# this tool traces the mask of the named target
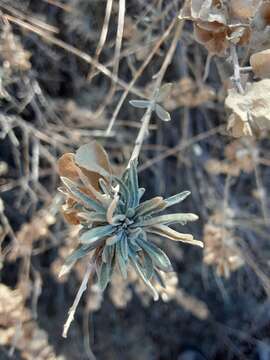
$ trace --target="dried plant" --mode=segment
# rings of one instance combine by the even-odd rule
[[[244,135],[250,136],[265,129],[270,129],[270,118],[268,108],[270,101],[269,93],[270,85],[270,79],[266,79],[256,82],[247,84],[245,93],[242,94],[233,88],[228,91],[228,95],[224,104],[232,111],[228,124],[228,129],[232,129],[233,135],[237,137]]]
[[[13,290],[4,284],[0,284],[0,345],[9,347],[8,356],[13,359],[15,350],[20,350],[20,358],[23,360],[31,360],[35,358],[42,360],[59,360],[64,358],[60,356],[57,356],[48,341],[48,335],[45,330],[40,329],[36,321],[34,320],[30,311],[25,305],[25,299],[20,289]]]
[[[194,25],[194,35],[196,40],[205,46],[209,53],[209,59],[214,55],[227,58],[233,64],[233,75],[231,78],[233,82],[233,87],[229,88],[225,104],[232,112],[228,119],[228,130],[234,137],[260,135],[262,130],[269,129],[269,119],[264,109],[267,109],[269,105],[267,80],[262,80],[256,83],[244,76],[246,72],[253,71],[256,77],[265,78],[269,77],[269,37],[270,25],[269,20],[270,6],[270,2],[257,0],[252,1],[246,0],[228,1],[210,0],[188,0],[185,5],[180,16],[183,19],[187,19],[192,21]],[[250,66],[244,67],[240,66],[238,58],[239,54],[238,49],[242,47],[246,50],[242,53],[242,59],[250,58]],[[248,53],[247,48],[252,49],[253,54]]]
[[[13,353],[23,359],[36,359],[76,358],[77,354],[92,359],[91,345],[98,358],[137,358],[140,352],[140,359],[178,357],[178,349],[187,344],[198,345],[207,358],[246,358],[247,352],[258,358],[257,345],[267,348],[268,338],[264,330],[269,324],[268,298],[270,293],[269,278],[269,203],[267,193],[269,186],[269,98],[268,94],[270,33],[269,18],[270,0],[175,0],[131,1],[41,0],[39,6],[29,0],[6,0],[0,2],[2,26],[0,30],[0,98],[1,103],[0,124],[0,244],[1,283],[0,288],[0,358]],[[161,270],[137,242],[136,260],[142,270],[144,279],[153,266],[153,274],[149,281],[154,290],[148,289],[129,257],[124,264],[124,278],[116,255],[122,239],[111,245],[106,243],[123,225],[108,222],[107,215],[111,206],[111,219],[121,215],[120,203],[124,188],[115,178],[124,181],[124,167],[129,162],[135,130],[140,128],[140,136],[135,140],[136,150],[125,176],[137,165],[134,161],[140,153],[138,173],[147,190],[145,199],[161,194],[165,198],[183,188],[192,190],[192,202],[175,205],[176,212],[193,205],[201,218],[201,223],[192,224],[191,229],[199,234],[203,231],[203,264],[197,251],[142,229],[147,235],[146,243],[165,252],[177,272]],[[113,154],[113,164],[104,175],[89,171],[75,161],[76,154],[69,155],[73,174],[64,174],[87,199],[105,204],[102,220],[91,221],[99,212],[87,208],[63,185],[67,200],[62,212],[71,225],[64,224],[61,217],[62,194],[55,194],[58,180],[56,163],[58,156],[87,143],[90,139],[99,138]],[[84,246],[78,238],[86,232],[108,225],[118,229],[90,251],[82,250],[82,256],[64,276],[58,277],[63,263]],[[68,342],[58,342],[60,318],[64,307],[71,303],[77,282],[81,283],[64,329],[66,334],[83,291],[87,289],[77,317],[80,329],[75,326]],[[114,253],[111,264],[111,275],[105,293],[100,286],[100,274],[109,247]],[[167,81],[173,83],[169,96],[163,98],[156,90]],[[228,133],[238,139],[224,136],[224,118],[229,122]],[[164,301],[153,304],[153,291]],[[186,23],[183,18],[192,20],[194,30]],[[102,309],[94,315],[94,336],[91,312]],[[155,212],[149,219],[167,215]],[[145,109],[144,117],[139,122],[137,117]],[[125,347],[119,336],[125,334]],[[72,264],[65,263],[62,273]],[[152,114],[157,122],[150,125]],[[183,6],[182,19],[177,18]],[[227,118],[224,109],[224,100],[228,111]],[[139,207],[145,202],[141,197]]]
[[[5,23],[3,27],[3,31],[1,33],[0,38],[0,42],[1,58],[3,62],[3,67],[8,71],[25,71],[30,69],[31,65],[30,61],[31,53],[25,50],[22,45],[19,38],[13,34],[12,30],[9,24]]]
[[[235,241],[235,236],[232,231],[223,227],[219,224],[215,224],[210,221],[204,228],[204,237],[203,237],[205,245],[204,254],[204,262],[208,265],[214,266],[216,271],[217,275],[226,277],[227,279],[230,275],[230,273],[236,270],[244,264],[244,260],[242,256],[241,257],[241,252],[238,248]]]

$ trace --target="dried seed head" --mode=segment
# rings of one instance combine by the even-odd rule
[[[225,105],[232,111],[232,115],[228,118],[228,129],[231,130],[234,136],[252,136],[250,135],[259,133],[265,129],[270,129],[270,115],[268,110],[270,103],[270,79],[264,79],[257,82],[247,84],[245,93],[241,94],[233,88],[228,90],[228,95],[225,101]]]

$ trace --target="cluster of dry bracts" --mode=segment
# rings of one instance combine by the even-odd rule
[[[270,128],[270,119],[269,112],[270,100],[269,96],[270,80],[270,32],[270,0],[233,0],[229,1],[215,0],[187,0],[179,18],[191,20],[194,26],[194,34],[195,40],[204,45],[210,56],[215,55],[226,58],[233,66],[232,84],[229,89],[225,104],[231,113],[228,119],[228,129],[234,137],[260,135]]]

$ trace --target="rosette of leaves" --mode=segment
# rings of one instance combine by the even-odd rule
[[[195,221],[198,217],[191,213],[159,214],[169,207],[183,201],[190,193],[185,191],[166,199],[158,196],[146,201],[141,200],[145,190],[138,185],[137,161],[132,161],[130,165],[121,176],[114,175],[107,154],[101,145],[94,141],[89,144],[81,146],[75,154],[68,153],[63,155],[59,160],[59,170],[64,186],[59,190],[66,195],[66,203],[63,208],[64,215],[70,224],[80,224],[79,245],[67,258],[59,276],[68,272],[77,260],[91,253],[100,288],[104,290],[109,282],[116,267],[121,272],[123,279],[127,277],[128,267],[132,266],[151,292],[154,298],[158,300],[158,293],[153,285],[157,281],[163,285],[160,271],[172,272],[172,265],[166,254],[148,238],[149,233],[167,238],[174,241],[180,241],[191,244],[202,246],[202,242],[194,239],[192,235],[177,232],[169,226],[177,223],[184,224],[190,221]]]

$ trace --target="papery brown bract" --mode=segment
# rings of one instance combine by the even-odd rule
[[[228,120],[228,129],[233,131],[233,132],[236,137],[246,135],[251,136],[254,132],[257,133],[265,129],[270,130],[270,115],[269,111],[270,101],[270,79],[265,79],[260,81],[252,83],[248,83],[244,94],[240,94],[237,90],[233,88],[229,89],[225,104],[232,112]]]

